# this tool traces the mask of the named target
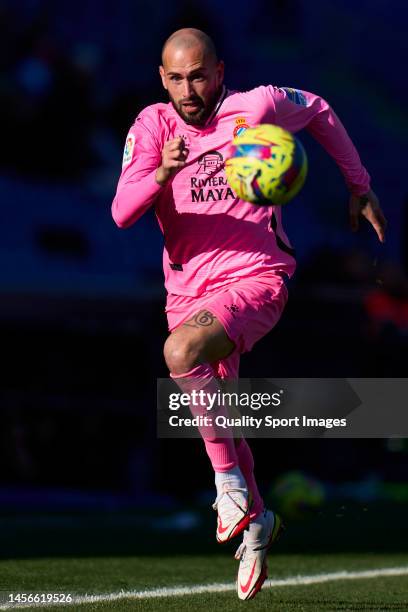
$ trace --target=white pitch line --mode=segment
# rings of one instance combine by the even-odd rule
[[[9,603],[0,605],[0,610],[22,609],[63,605],[78,605],[90,603],[107,602],[129,599],[139,600],[172,597],[177,597],[207,593],[217,593],[235,591],[235,584],[229,583],[215,583],[211,584],[184,586],[167,588],[167,587],[141,591],[134,590],[94,595],[73,595],[70,603],[65,602],[57,603],[53,602],[29,603],[20,604],[16,603]],[[396,567],[357,571],[353,572],[347,571],[342,571],[323,574],[294,576],[286,578],[266,581],[263,588],[309,585],[341,580],[349,580],[408,575],[408,566]]]

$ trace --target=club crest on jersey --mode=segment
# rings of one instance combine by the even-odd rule
[[[197,175],[200,172],[210,175],[214,173],[218,170],[223,166],[223,157],[221,153],[215,150],[213,150],[204,154],[199,157],[198,162],[199,167],[197,171]]]
[[[238,117],[235,121],[235,127],[233,131],[233,135],[234,139],[235,137],[240,135],[245,132],[245,130],[249,128],[250,126],[246,123],[246,119],[242,117]]]
[[[291,88],[285,87],[278,88],[286,92],[288,98],[297,105],[308,106],[308,102],[306,98],[303,93],[299,90]]]
[[[127,165],[132,161],[135,142],[135,138],[134,134],[129,134],[126,140],[123,156],[122,167],[126,166]]]

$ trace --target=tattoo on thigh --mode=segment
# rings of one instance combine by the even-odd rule
[[[184,325],[196,328],[210,326],[216,318],[211,312],[207,311],[201,311],[191,319],[185,322]]]

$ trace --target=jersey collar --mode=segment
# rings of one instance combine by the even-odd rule
[[[207,120],[204,126],[203,127],[205,128],[210,127],[209,126],[218,113],[220,109],[222,104],[227,96],[228,92],[224,84],[223,87],[222,91],[213,111]]]

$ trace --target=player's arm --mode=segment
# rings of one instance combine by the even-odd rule
[[[378,199],[370,186],[370,176],[362,164],[359,155],[342,123],[326,100],[312,93],[288,88],[272,88],[276,116],[275,120],[277,124],[292,132],[306,128],[333,158],[339,166],[351,194],[350,199],[350,217],[351,227],[354,232],[358,229],[358,221],[360,214],[368,220],[375,230],[380,241],[384,243],[384,236],[386,225],[386,221],[379,204]]]
[[[162,188],[178,169],[184,165],[187,152],[184,147],[183,140],[179,138],[166,142],[162,152],[154,132],[154,127],[148,117],[142,115],[137,118],[127,137],[123,159],[122,171],[112,205],[112,216],[116,224],[121,228],[127,228],[137,221],[148,209],[154,202]]]

